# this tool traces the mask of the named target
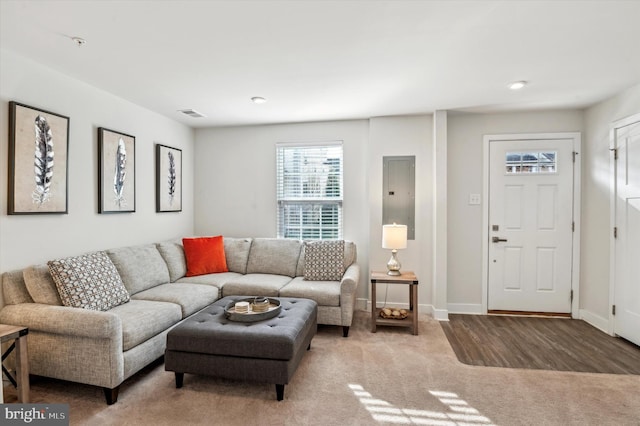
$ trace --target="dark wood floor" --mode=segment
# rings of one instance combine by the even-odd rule
[[[486,366],[616,374],[633,374],[640,375],[640,347],[622,339],[610,336],[593,327],[582,320],[507,316],[461,315],[449,315],[450,322],[441,322],[442,327],[458,359],[465,364]]]

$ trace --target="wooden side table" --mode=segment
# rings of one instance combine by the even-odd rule
[[[16,352],[16,358],[15,362],[16,370],[16,378],[13,377],[2,363],[2,371],[17,389],[18,403],[29,403],[29,370],[28,363],[27,342],[28,328],[19,326],[7,325],[0,324],[0,342],[4,342],[13,341],[9,348],[2,356],[2,362],[15,348]]]
[[[375,333],[377,325],[395,326],[402,327],[408,327],[412,329],[413,335],[418,335],[418,286],[419,282],[416,276],[413,272],[403,272],[398,276],[391,276],[384,272],[375,271],[371,273],[371,300],[372,306],[371,310],[372,314],[371,321],[372,332]],[[403,284],[409,286],[409,313],[407,318],[401,320],[391,319],[387,319],[380,317],[380,313],[381,309],[376,307],[376,285],[381,283],[390,284]]]

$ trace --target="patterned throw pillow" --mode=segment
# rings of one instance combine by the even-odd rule
[[[129,301],[130,296],[124,285],[116,268],[106,253],[102,251],[84,255],[49,261],[48,266],[59,293],[63,305],[68,306],[94,310],[105,311]]]
[[[341,280],[344,273],[344,240],[330,240],[326,241],[313,241],[305,242],[304,248],[305,264],[305,270],[304,279],[316,281],[337,281]]]

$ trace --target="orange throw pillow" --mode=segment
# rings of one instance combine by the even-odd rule
[[[187,266],[186,276],[193,276],[223,272],[228,272],[224,248],[223,236],[216,236],[214,237],[188,238],[183,238],[183,244]]]

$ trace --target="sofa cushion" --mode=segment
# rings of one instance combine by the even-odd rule
[[[224,237],[224,246],[227,265],[229,271],[242,274],[246,274],[247,268],[247,263],[252,242],[252,238],[236,238]]]
[[[187,267],[186,277],[228,271],[225,254],[223,236],[216,236],[214,237],[184,238],[183,243]]]
[[[301,250],[302,244],[299,240],[268,238],[257,238],[252,241],[247,267],[247,274],[269,274],[284,275],[295,278],[297,265]]]
[[[126,351],[135,347],[153,337],[161,333],[181,320],[182,316],[180,306],[173,303],[143,300],[136,300],[132,299],[129,303],[115,307],[109,311],[119,317],[122,323],[123,343],[123,350]]]
[[[24,269],[23,274],[26,287],[34,302],[39,303],[53,305],[62,305],[62,303],[55,283],[50,273],[49,268],[46,264],[32,265]]]
[[[12,270],[2,274],[2,288],[4,299],[4,305],[12,305],[24,303],[32,303],[34,302],[27,289],[24,281],[23,270]]]
[[[296,277],[280,289],[280,297],[294,297],[310,299],[315,301],[321,306],[340,306],[341,281],[310,281],[306,280],[302,277]]]
[[[53,260],[47,263],[52,277],[58,290],[62,303],[67,306],[95,310],[105,311],[128,301],[130,297],[114,265],[106,253],[101,251],[68,258]]]
[[[154,244],[148,244],[137,246],[125,247],[107,250],[107,253],[113,262],[119,273],[125,286],[131,295],[160,284],[168,283],[170,279],[167,265]]]
[[[219,291],[217,287],[204,285],[180,283],[182,284],[163,284],[135,294],[131,299],[140,300],[146,300],[168,302],[174,303],[180,306],[182,311],[182,318],[186,317],[216,301],[219,296]]]
[[[184,277],[179,279],[175,284],[187,283],[203,285],[209,285],[214,286],[220,289],[230,280],[234,280],[243,275],[235,272],[226,272],[224,273],[220,273],[208,274],[190,277]]]
[[[181,240],[180,241],[174,240],[176,241],[168,241],[155,244],[157,248],[168,267],[170,282],[174,282],[186,275],[186,261]]]
[[[290,277],[282,275],[264,274],[248,274],[226,282],[222,289],[223,296],[236,295],[259,296],[264,296],[275,297],[279,295],[279,290],[292,280]]]
[[[308,241],[304,243],[305,269],[304,279],[315,281],[338,281],[342,278],[344,271],[344,240],[327,240],[325,241]]]

